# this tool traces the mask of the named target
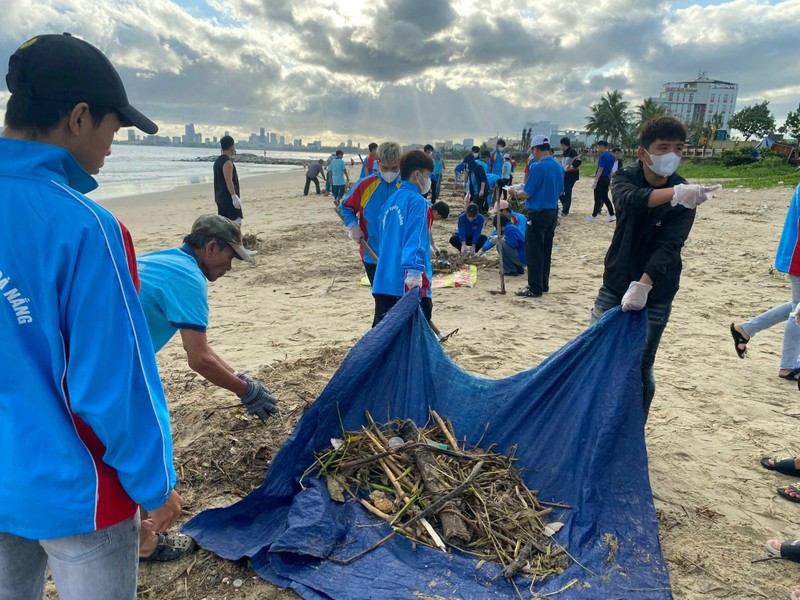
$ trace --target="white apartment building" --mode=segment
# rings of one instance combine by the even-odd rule
[[[715,114],[720,114],[722,118],[722,130],[729,131],[728,124],[730,117],[735,111],[739,84],[709,79],[705,73],[700,73],[695,81],[675,82],[665,83],[659,97],[650,99],[667,109],[667,113],[680,119],[688,124],[694,121],[709,122]]]

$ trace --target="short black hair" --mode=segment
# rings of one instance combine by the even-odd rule
[[[490,156],[490,152],[488,150],[484,150],[480,152],[480,156],[483,157],[488,157]]]
[[[338,158],[338,156],[343,156],[343,151],[341,150],[336,150],[335,154]]]
[[[449,205],[442,201],[438,201],[432,205],[431,209],[437,212],[441,215],[442,219],[446,219],[449,215],[450,210]]]
[[[70,102],[43,100],[19,94],[12,94],[7,103],[4,121],[6,127],[36,135],[46,135],[56,128],[64,117],[70,115],[72,111],[79,102]],[[89,112],[95,127],[99,126],[107,114],[117,112],[111,107],[89,105]]]
[[[475,216],[479,213],[479,209],[478,205],[474,203],[471,203],[467,205],[466,210],[466,214],[469,216]]]
[[[500,214],[500,222],[502,227],[505,227],[509,222],[509,217],[505,215]],[[497,220],[498,214],[497,214],[492,217],[492,222],[495,228],[497,227]]]
[[[688,135],[687,127],[679,120],[670,116],[664,115],[651,119],[643,124],[640,130],[640,145],[646,149],[654,142],[659,139],[670,141],[685,141]]]
[[[217,245],[224,248],[230,245],[227,241],[221,238],[202,233],[190,233],[183,239],[183,243],[193,249],[200,249],[205,248],[208,243],[212,241],[216,241]]]
[[[500,145],[504,147],[506,146],[506,142],[502,139],[498,139],[497,141],[497,145]]]
[[[616,153],[617,152],[622,152],[622,149],[618,147],[614,147],[616,148],[613,148],[612,152]]]
[[[571,146],[571,141],[569,137],[562,137],[560,141],[560,144],[562,144],[566,146]]]
[[[536,148],[540,150],[541,151],[549,151],[551,148],[549,143],[542,143],[544,144],[534,146],[534,148]]]
[[[607,141],[605,140],[600,140],[596,142],[596,145],[599,146],[606,147],[606,149],[609,145]]]
[[[430,144],[426,144],[423,149],[424,152],[433,151],[434,149],[434,147]]]
[[[368,148],[370,152],[375,150],[378,148],[378,144],[374,142],[368,145]]]
[[[479,146],[472,146],[472,148],[471,150],[473,153],[481,151]]]
[[[415,170],[424,170],[433,171],[434,167],[433,161],[430,156],[419,150],[413,150],[404,154],[400,160],[400,176],[402,180],[407,180]]]
[[[234,138],[229,135],[224,135],[220,140],[220,144],[222,151],[227,150],[234,146]]]

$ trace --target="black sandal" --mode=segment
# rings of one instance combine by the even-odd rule
[[[735,343],[735,350],[740,359],[744,359],[747,351],[746,347],[750,339],[746,339],[735,327],[735,323],[731,323],[730,327],[730,331],[732,336]],[[740,344],[746,345],[744,349],[739,348]]]
[[[775,457],[765,457],[767,456],[761,458],[760,463],[765,469],[794,477],[800,477],[800,470],[794,467],[795,462],[795,458],[789,458],[779,459]],[[773,460],[772,464],[770,464],[769,460]]]
[[[795,562],[800,562],[800,540],[793,540],[782,542],[779,550],[775,550],[768,542],[766,545],[767,552],[773,556]]]
[[[192,553],[197,549],[197,545],[194,539],[186,535],[180,534],[159,533],[155,534],[158,536],[158,544],[152,553],[145,557],[139,556],[139,562],[166,562],[178,560]]]

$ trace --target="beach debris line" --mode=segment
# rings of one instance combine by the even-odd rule
[[[392,531],[374,545],[345,559],[329,558],[335,562],[350,563],[383,544],[396,534],[404,536],[413,542],[446,551],[454,549],[478,558],[478,568],[488,561],[501,564],[503,568],[495,578],[504,577],[510,581],[517,574],[540,579],[549,575],[562,573],[568,565],[568,553],[550,537],[563,525],[557,522],[546,524],[545,519],[556,505],[538,500],[538,492],[529,489],[514,466],[513,450],[509,456],[467,445],[465,441],[458,441],[451,425],[432,410],[428,424],[421,429],[411,420],[394,420],[380,426],[365,412],[367,424],[360,430],[343,432],[342,437],[331,439],[331,447],[316,453],[314,462],[299,481],[311,476],[324,477],[331,497],[336,502],[352,501],[361,504],[368,512],[392,525]]]

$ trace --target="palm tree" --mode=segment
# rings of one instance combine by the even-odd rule
[[[622,141],[629,132],[631,124],[631,117],[628,109],[629,103],[622,100],[622,92],[617,89],[612,92],[606,92],[605,96],[600,98],[600,102],[590,107],[591,114],[587,119],[586,131],[608,139],[611,144],[616,144]]]
[[[666,108],[656,103],[651,98],[647,98],[641,104],[636,107],[639,119],[639,127],[649,120],[666,114]]]

